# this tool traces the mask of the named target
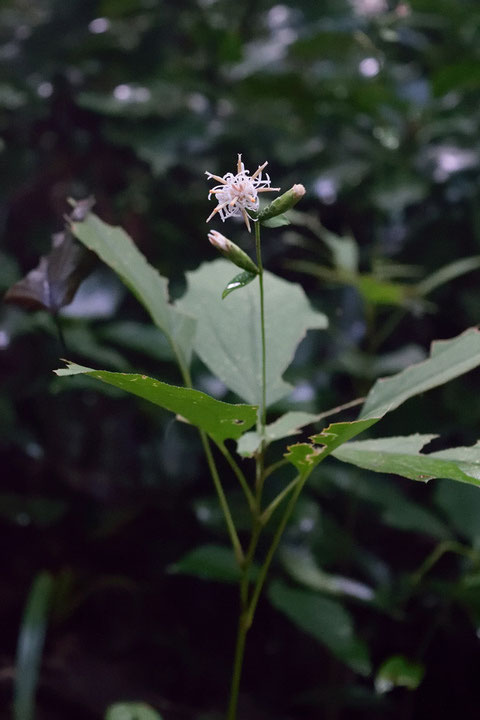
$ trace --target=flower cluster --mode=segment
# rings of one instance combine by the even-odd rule
[[[237,165],[237,174],[228,173],[221,177],[206,171],[208,179],[213,179],[221,183],[209,191],[208,197],[215,196],[218,204],[205,222],[209,222],[214,215],[219,213],[222,221],[234,216],[242,216],[249,232],[251,232],[250,221],[255,219],[248,212],[257,212],[259,208],[258,192],[277,192],[281,188],[271,188],[268,174],[261,175],[268,162],[263,163],[252,175],[246,170],[239,153]]]

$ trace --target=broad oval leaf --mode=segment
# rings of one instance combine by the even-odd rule
[[[170,385],[145,375],[113,372],[97,370],[72,363],[67,363],[67,368],[56,370],[56,375],[63,376],[85,374],[145,399],[170,411],[175,413],[192,424],[202,429],[219,444],[228,439],[238,439],[243,432],[255,424],[257,416],[257,407],[248,405],[233,405],[215,399],[198,390]]]
[[[226,286],[231,274],[231,263],[221,259],[206,264],[187,275],[188,283],[187,293],[177,304],[179,308],[197,319],[197,330],[194,343],[195,350],[205,364],[234,392],[249,403],[259,404],[261,399],[261,341],[259,311],[259,283],[252,283],[240,293],[236,293],[220,302],[219,289]],[[290,391],[292,387],[282,380],[282,376],[292,359],[297,346],[309,328],[323,329],[328,325],[324,315],[313,310],[302,288],[266,272],[264,276],[267,360],[267,404],[274,403]]]

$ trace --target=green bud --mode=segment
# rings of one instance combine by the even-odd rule
[[[208,234],[208,238],[210,242],[220,253],[234,264],[252,274],[258,274],[258,268],[251,258],[238,246],[216,230],[211,230]]]
[[[282,214],[294,207],[305,194],[305,187],[301,184],[295,184],[290,189],[274,200],[258,214],[258,220],[261,222],[265,221]]]

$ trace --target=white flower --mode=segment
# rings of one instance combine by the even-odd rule
[[[263,192],[279,191],[281,188],[271,188],[268,173],[262,180],[262,172],[268,163],[266,162],[257,169],[251,177],[247,169],[246,171],[239,153],[237,165],[237,174],[228,173],[221,177],[206,171],[208,179],[214,179],[221,183],[210,190],[207,196],[215,195],[218,204],[205,222],[209,222],[217,212],[223,221],[232,216],[242,216],[250,233],[250,223],[250,219],[254,219],[247,211],[257,212],[259,208],[258,193]]]

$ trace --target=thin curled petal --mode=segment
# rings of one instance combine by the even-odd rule
[[[237,156],[237,174],[228,173],[221,177],[206,171],[207,177],[221,183],[213,187],[208,194],[209,200],[213,194],[218,204],[208,218],[207,223],[218,213],[222,221],[234,216],[242,217],[249,232],[251,231],[250,220],[256,220],[250,213],[257,213],[259,209],[258,192],[278,192],[281,188],[270,188],[271,181],[268,174],[262,175],[263,171],[269,162],[265,162],[259,166],[251,177],[249,171],[245,169],[241,154]]]

